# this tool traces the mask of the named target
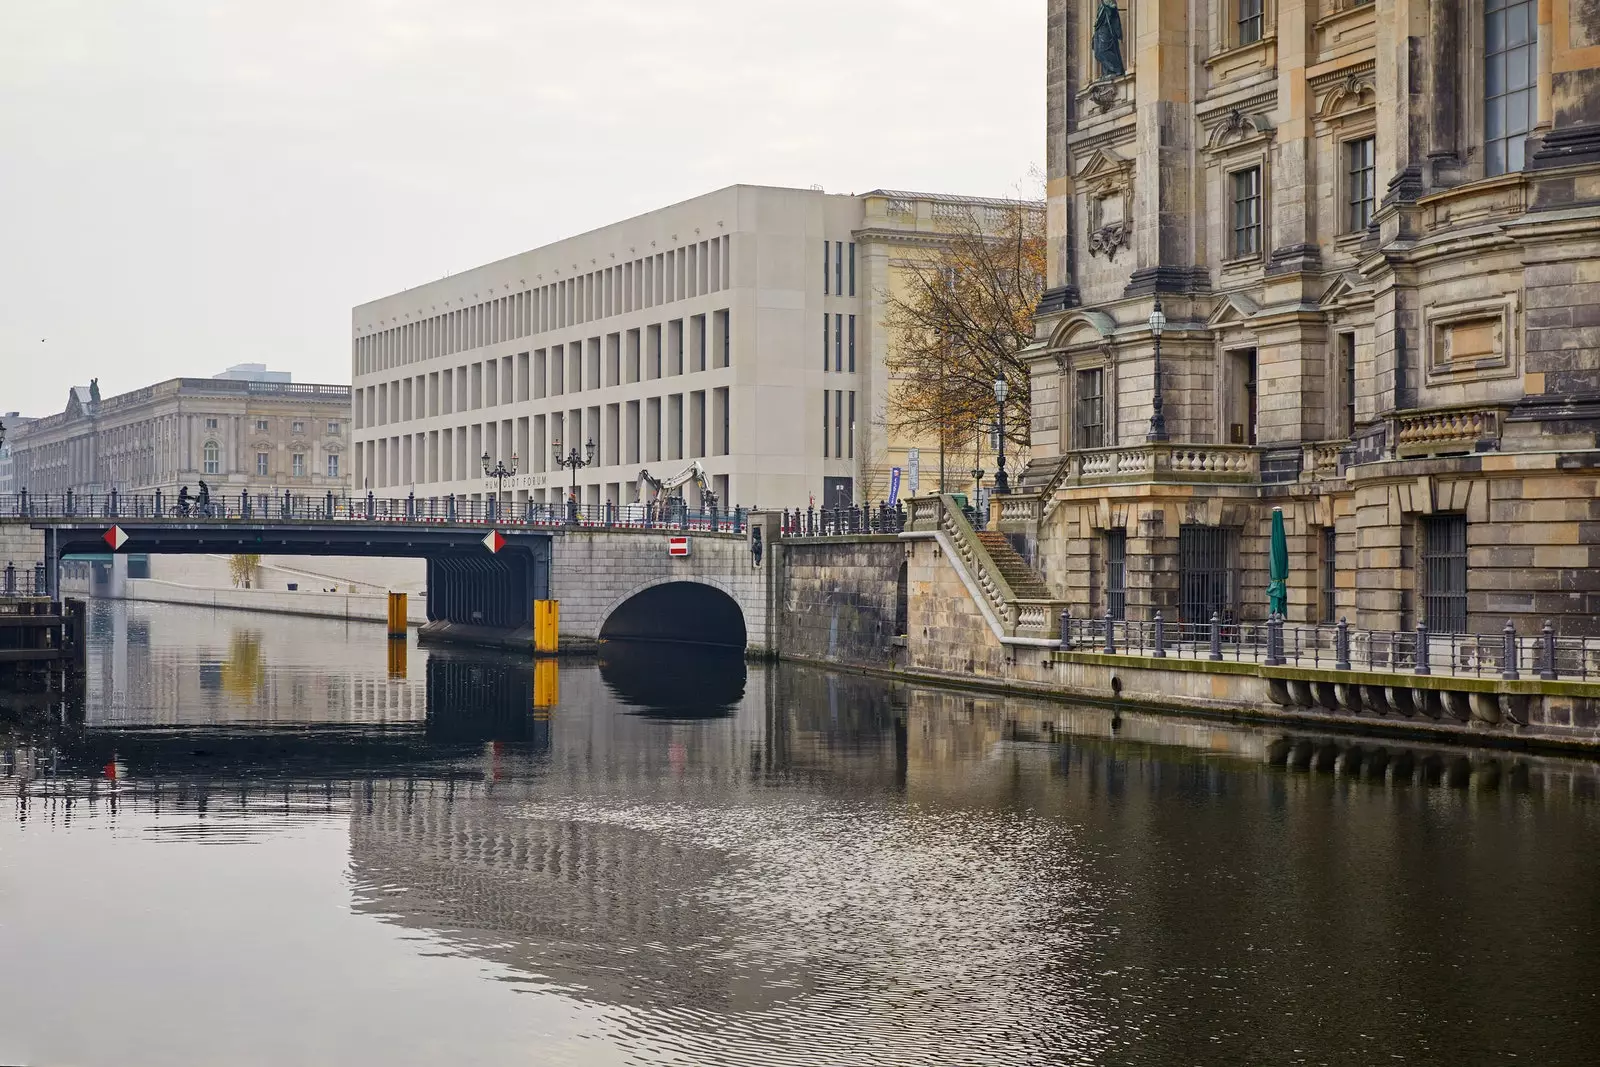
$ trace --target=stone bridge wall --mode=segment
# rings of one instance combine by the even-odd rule
[[[901,662],[901,644],[896,642],[897,587],[901,568],[906,561],[906,543],[895,536],[878,535],[782,542],[777,628],[778,650],[782,657],[884,669]]]

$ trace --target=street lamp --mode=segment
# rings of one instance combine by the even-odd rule
[[[586,442],[584,454],[580,454],[575,446],[563,457],[560,439],[555,439],[553,446],[553,460],[558,467],[572,470],[572,477],[569,504],[576,504],[576,474],[579,469],[593,464],[596,448],[592,438]],[[569,520],[576,522],[576,510],[569,506]]]
[[[482,454],[481,459],[483,470],[485,477],[495,479],[497,486],[495,497],[495,511],[498,515],[503,491],[503,483],[506,478],[514,476],[518,472],[519,458],[514,452],[510,469],[506,468],[503,461],[497,461],[494,467],[490,468],[490,456],[487,451]]]
[[[1161,353],[1161,339],[1166,320],[1159,297],[1157,297],[1148,321],[1154,344],[1154,378],[1152,403],[1153,407],[1146,440],[1156,442],[1169,440],[1164,414]]]
[[[1008,386],[1005,378],[1001,377],[993,382],[993,391],[998,407],[997,434],[998,439],[997,458],[997,468],[994,492],[1000,494],[1009,494],[1009,484],[1006,469],[1005,442],[1005,406],[1008,394]]]

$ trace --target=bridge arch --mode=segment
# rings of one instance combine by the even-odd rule
[[[744,613],[736,597],[721,583],[702,578],[685,576],[656,579],[641,584],[613,601],[602,614],[598,634],[600,640],[661,641],[744,649],[749,641]]]

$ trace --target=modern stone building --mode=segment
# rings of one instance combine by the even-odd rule
[[[1265,616],[1270,509],[1282,506],[1291,540],[1290,618],[1379,628],[1496,631],[1510,619],[1525,634],[1552,618],[1564,633],[1600,630],[1600,450],[1600,5],[1553,0],[1050,0],[1048,102],[1049,285],[1028,359],[1033,375],[1033,461],[1004,523],[1075,612],[1187,621]],[[1158,304],[1165,318],[1157,363],[1151,316]],[[1162,399],[1166,437],[1152,419]]]
[[[551,457],[595,442],[595,461],[575,478],[583,504],[635,502],[641,468],[660,479],[701,461],[722,506],[793,507],[885,495],[887,467],[903,463],[907,444],[893,435],[884,302],[896,270],[938,240],[941,218],[1006,202],[882,190],[860,195],[831,195],[818,190],[733,186],[354,308],[355,484],[379,492],[479,499],[494,486],[483,477],[482,455],[521,467],[504,485],[509,502],[564,500],[571,477]]]
[[[193,492],[202,478],[216,494],[281,497],[285,490],[315,499],[348,488],[349,386],[253,380],[247,377],[176,378],[101,400],[96,385],[72,388],[63,412],[33,421],[7,437],[12,453],[14,487],[35,494],[133,492],[162,489],[172,494],[186,484]]]

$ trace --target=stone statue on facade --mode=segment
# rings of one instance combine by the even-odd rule
[[[98,383],[98,378],[92,378],[89,384],[89,397],[92,404],[98,405],[101,399]]]
[[[1101,79],[1120,77],[1126,73],[1122,51],[1123,29],[1119,10],[1115,0],[1101,0],[1096,16],[1092,40],[1092,49],[1099,66]]]

